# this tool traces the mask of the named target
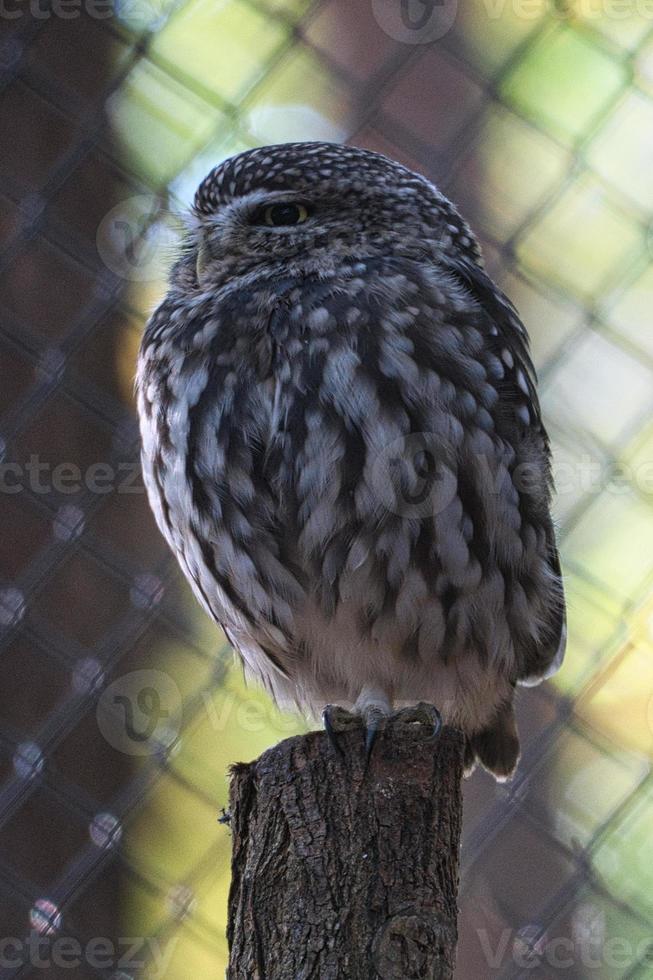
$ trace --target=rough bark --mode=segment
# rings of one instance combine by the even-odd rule
[[[234,767],[231,785],[231,825],[233,834],[232,881],[229,903],[229,980],[421,980],[445,980],[453,977],[457,931],[457,895],[462,804],[461,795],[463,740],[459,732],[445,728],[437,742],[426,741],[421,727],[406,726],[381,735],[366,769],[361,731],[339,735],[344,757],[335,753],[324,733],[316,732],[283,741],[252,763]]]

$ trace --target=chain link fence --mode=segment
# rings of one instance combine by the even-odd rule
[[[261,692],[246,689],[223,639],[198,611],[149,516],[140,475],[132,396],[135,354],[145,318],[161,294],[185,208],[200,178],[220,159],[247,146],[294,139],[346,140],[387,153],[432,177],[459,206],[483,240],[487,265],[516,303],[531,333],[546,418],[556,453],[557,513],[569,601],[570,642],[566,665],[553,682],[521,693],[518,710],[525,754],[516,780],[500,787],[480,773],[466,783],[458,978],[650,978],[653,974],[653,875],[648,833],[653,814],[653,422],[653,274],[650,267],[653,149],[653,3],[643,0],[322,0],[0,0],[0,118],[4,133],[0,191],[0,480],[3,526],[0,578],[0,977],[176,978],[223,975],[230,848],[228,829],[217,820],[226,799],[226,768],[303,727],[300,719],[280,715]]]

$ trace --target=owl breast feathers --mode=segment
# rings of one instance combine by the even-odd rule
[[[483,271],[477,242],[452,205],[426,179],[375,153],[340,145],[301,143],[256,149],[226,161],[209,174],[198,190],[188,240],[171,276],[169,292],[146,328],[139,359],[138,388],[145,482],[157,521],[205,610],[220,624],[250,673],[261,679],[278,701],[317,711],[334,701],[360,712],[429,700],[466,735],[468,766],[477,758],[500,778],[512,773],[519,749],[513,714],[514,685],[535,683],[556,670],[564,652],[564,598],[549,505],[551,490],[549,445],[540,415],[526,333],[513,307]]]

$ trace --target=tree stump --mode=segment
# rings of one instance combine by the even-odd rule
[[[457,931],[457,895],[462,804],[463,736],[445,727],[436,741],[425,738],[423,726],[402,725],[380,735],[367,766],[361,730],[338,735],[341,757],[322,732],[286,739],[250,764],[240,764],[233,768],[230,799],[233,846],[228,935],[230,950],[228,980],[445,980],[453,977]]]

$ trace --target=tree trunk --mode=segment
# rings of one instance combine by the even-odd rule
[[[423,727],[403,725],[380,735],[366,769],[362,732],[354,730],[337,736],[344,755],[339,755],[322,732],[284,740],[252,763],[234,766],[231,787],[231,825],[233,833],[232,883],[229,901],[229,980],[445,980],[453,977],[455,955],[463,751],[462,734],[446,727],[436,742],[425,739]]]

